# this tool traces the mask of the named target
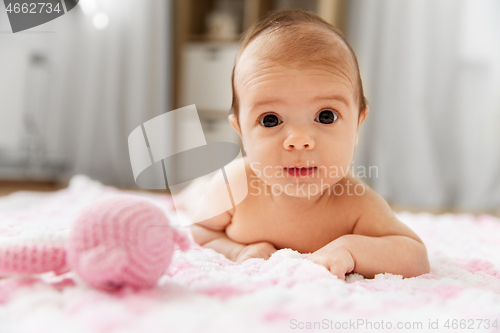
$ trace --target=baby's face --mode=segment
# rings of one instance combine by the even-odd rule
[[[364,113],[358,118],[358,109],[355,97],[355,86],[354,75],[347,70],[325,66],[309,67],[276,65],[247,57],[241,68],[241,74],[237,84],[240,106],[238,127],[234,115],[230,116],[230,120],[240,133],[251,167],[259,178],[275,188],[277,194],[280,189],[286,194],[297,197],[309,196],[308,189],[315,191],[315,186],[306,184],[317,184],[318,190],[309,195],[313,196],[323,187],[333,185],[345,176],[352,160],[358,134],[358,127],[365,117]],[[310,167],[299,171],[293,167]]]

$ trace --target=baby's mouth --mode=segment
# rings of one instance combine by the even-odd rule
[[[313,166],[315,167],[286,167],[285,169],[288,173],[290,175],[293,177],[306,177],[314,173],[317,168],[317,167]]]

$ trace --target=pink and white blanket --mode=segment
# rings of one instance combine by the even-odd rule
[[[331,275],[325,268],[305,259],[303,255],[289,249],[278,250],[269,260],[253,259],[237,264],[210,249],[205,249],[193,243],[191,250],[184,252],[176,251],[172,263],[155,288],[135,292],[129,289],[113,294],[93,289],[85,285],[73,271],[57,276],[53,273],[0,277],[0,332],[71,332],[76,333],[93,332],[282,332],[305,331],[399,331],[438,332],[449,331],[500,332],[500,220],[490,216],[411,214],[404,211],[397,216],[421,237],[427,246],[432,273],[415,278],[406,279],[393,274],[381,274],[372,279],[365,279],[357,274],[350,274],[345,282]],[[68,188],[52,193],[17,192],[0,199],[0,244],[23,242],[37,242],[64,243],[72,222],[83,207],[99,199],[124,192],[79,175],[72,179]],[[158,205],[172,219],[177,218],[168,195],[136,193]]]

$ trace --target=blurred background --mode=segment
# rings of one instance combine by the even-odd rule
[[[64,187],[74,174],[84,174],[105,184],[125,188],[136,188],[128,154],[127,139],[131,131],[146,121],[165,112],[195,103],[207,141],[227,141],[239,143],[237,136],[227,120],[231,102],[230,78],[241,34],[249,25],[270,10],[301,8],[317,14],[343,31],[357,54],[370,112],[361,128],[360,139],[354,159],[354,171],[373,166],[370,178],[361,178],[387,199],[396,210],[443,212],[500,213],[500,2],[494,0],[111,0],[81,0],[75,9],[56,19],[40,26],[13,35],[4,6],[0,4],[0,196],[19,190],[53,190]],[[189,140],[189,131],[198,119],[177,119],[170,132],[165,134],[172,149],[181,141]]]

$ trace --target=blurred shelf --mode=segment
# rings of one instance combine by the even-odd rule
[[[0,182],[0,196],[5,196],[18,191],[28,191],[47,192],[51,192],[59,190],[67,187],[67,184],[53,181],[31,181],[9,180],[5,180],[1,179]]]
[[[182,52],[182,68],[180,80],[180,103],[185,106],[195,104],[199,114],[206,111],[212,114],[220,113],[222,117],[227,118],[231,105],[232,98],[231,87],[231,78],[234,62],[239,49],[239,43],[224,43],[212,41],[213,42],[191,42],[184,44]]]

